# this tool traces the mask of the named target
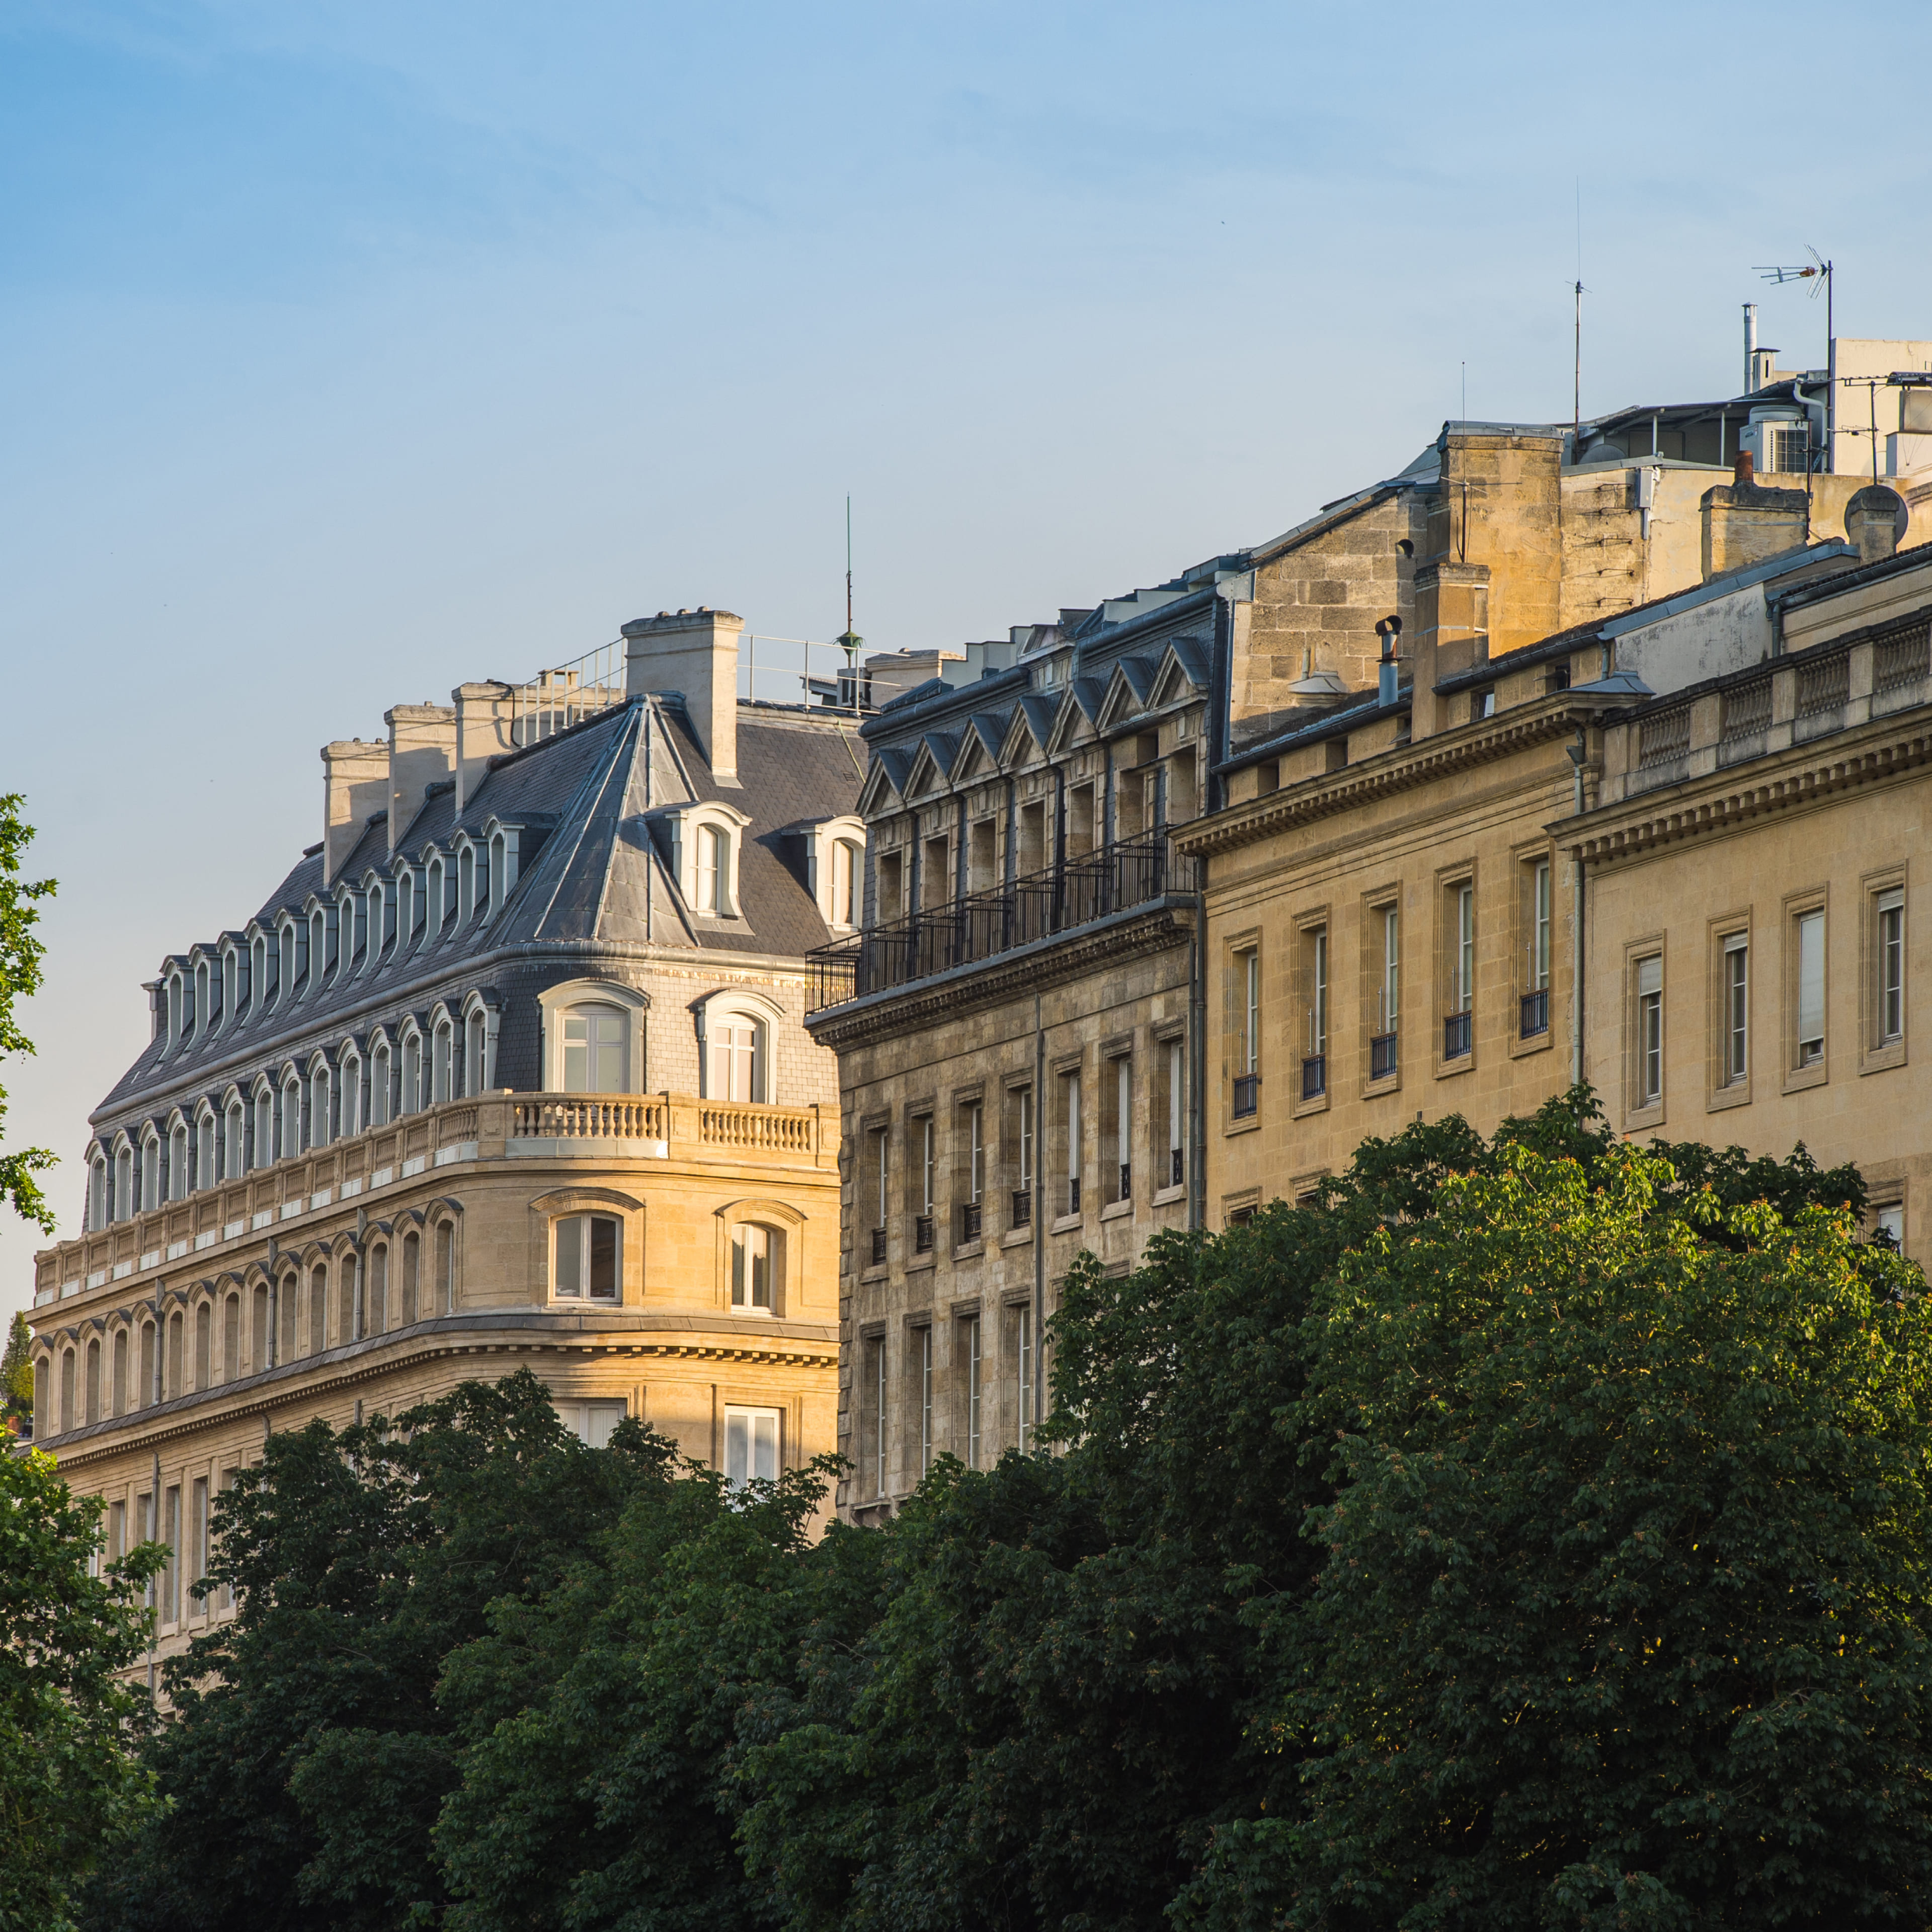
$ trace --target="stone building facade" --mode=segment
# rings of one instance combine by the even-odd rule
[[[159,1654],[179,1646],[220,1606],[194,1602],[213,1498],[272,1430],[398,1412],[464,1378],[534,1369],[572,1426],[596,1442],[628,1412],[737,1479],[776,1472],[835,1447],[839,1132],[836,1064],[804,1031],[805,955],[853,923],[863,864],[860,752],[850,717],[738,700],[735,617],[704,610],[631,624],[601,680],[550,673],[531,686],[464,685],[449,706],[398,706],[386,740],[325,747],[325,832],[246,925],[166,959],[151,986],[153,1040],[93,1116],[85,1232],[38,1257],[34,1324],[35,1434],[76,1486],[108,1498],[110,1553],[152,1534],[174,1554],[158,1590]]]

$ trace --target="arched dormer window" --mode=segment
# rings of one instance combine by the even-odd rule
[[[362,1132],[364,1126],[362,1083],[363,1069],[361,1057],[352,1045],[344,1045],[340,1056],[340,1091],[338,1107],[340,1137],[346,1140]]]
[[[405,862],[400,862],[396,874],[398,953],[406,952],[414,942],[417,926],[422,918],[420,889],[413,869]]]
[[[458,845],[456,859],[458,885],[458,921],[459,928],[466,929],[475,914],[480,898],[477,889],[477,848],[466,838]]]
[[[454,1097],[454,1084],[456,1076],[455,1030],[453,1018],[446,1011],[440,1011],[433,1022],[430,1100],[433,1104],[446,1102]]]
[[[488,855],[488,910],[492,918],[500,911],[516,886],[519,869],[520,829],[492,820],[486,823]]]
[[[327,1060],[318,1054],[310,1062],[308,1082],[308,1145],[311,1148],[324,1148],[330,1143],[334,1081]]]
[[[302,1080],[296,1069],[290,1068],[285,1073],[280,1094],[281,1107],[278,1149],[283,1158],[292,1157],[301,1151],[303,1144],[302,1125]]]
[[[197,959],[194,968],[194,1027],[198,1037],[212,1029],[216,1019],[217,998],[211,963],[205,958]]]
[[[147,1130],[142,1143],[139,1179],[140,1192],[134,1204],[136,1211],[148,1211],[159,1205],[161,1198],[161,1178],[162,1148],[159,1132],[151,1126]]]
[[[184,1043],[188,1029],[186,999],[186,986],[184,975],[178,970],[170,972],[166,982],[166,1009],[167,1045],[170,1050],[177,1049]]]
[[[195,1124],[195,1147],[191,1186],[199,1190],[214,1185],[219,1178],[218,1118],[211,1104],[203,1101],[197,1112]]]
[[[326,910],[319,905],[312,909],[308,922],[310,991],[313,992],[320,987],[326,978],[328,961],[328,922]]]
[[[486,1014],[482,1006],[472,1005],[465,1014],[464,1030],[464,1091],[472,1096],[488,1090],[489,1075]]]
[[[740,858],[742,831],[752,822],[747,814],[720,801],[706,801],[670,809],[661,814],[670,830],[674,867],[681,896],[692,910],[700,917],[740,917]]]
[[[247,1106],[239,1092],[232,1090],[226,1100],[224,1112],[224,1140],[222,1170],[224,1178],[235,1180],[243,1178],[246,1172],[247,1124]]]
[[[446,866],[443,855],[438,852],[430,859],[425,872],[425,899],[424,939],[430,941],[441,934],[446,915]]]
[[[112,1222],[129,1219],[135,1211],[136,1172],[135,1150],[124,1134],[120,1137],[115,1148],[108,1219]]]
[[[266,934],[257,932],[250,942],[250,1004],[259,1008],[272,998],[277,986],[276,968],[279,958],[278,950]]]
[[[821,919],[834,931],[850,930],[861,922],[862,914],[862,887],[866,830],[862,819],[848,814],[806,824],[802,830],[806,840],[808,880]]]
[[[258,1168],[272,1166],[275,1160],[274,1141],[274,1102],[273,1089],[265,1076],[256,1086],[253,1102],[253,1166]]]
[[[392,898],[386,881],[373,872],[365,875],[364,886],[364,960],[366,970],[374,968],[385,954],[392,935],[391,914]]]
[[[544,1087],[549,1091],[626,1093],[639,1090],[644,1084],[644,1022],[649,1002],[645,995],[614,982],[588,979],[562,983],[546,989],[539,998],[543,1016]]]
[[[221,957],[222,988],[222,1010],[224,1023],[230,1022],[239,1012],[244,997],[242,957],[239,948],[232,944],[224,947]]]
[[[769,1104],[774,1098],[771,1067],[773,1028],[783,1017],[780,1010],[764,998],[740,988],[726,988],[707,998],[698,1009],[703,1097],[723,1101]]]
[[[394,1054],[386,1036],[379,1033],[370,1044],[368,1102],[368,1125],[373,1128],[385,1126],[389,1123],[394,1104]]]
[[[110,1166],[106,1154],[96,1147],[89,1156],[86,1222],[89,1231],[98,1231],[106,1226],[110,1217]]]
[[[424,1104],[424,1042],[421,1032],[412,1027],[405,1035],[401,1042],[401,1086],[400,1114],[408,1115],[421,1111]]]
[[[190,1189],[190,1132],[186,1120],[178,1116],[172,1124],[169,1138],[166,1193],[167,1199],[177,1201],[185,1198]]]
[[[293,998],[298,983],[303,976],[302,955],[305,949],[303,928],[292,919],[284,919],[278,929],[278,960],[277,972],[278,988],[284,998]]]

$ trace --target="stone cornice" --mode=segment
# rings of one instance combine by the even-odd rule
[[[891,992],[882,993],[807,1021],[807,1028],[818,1043],[838,1051],[932,1028],[964,1012],[980,1010],[1082,977],[1100,965],[1183,944],[1192,934],[1192,902],[1169,899],[1121,918],[1091,926],[1042,944],[956,968]]]
[[[1461,728],[1378,756],[1331,778],[1305,782],[1173,830],[1169,835],[1176,849],[1194,857],[1204,857],[1232,850],[1292,827],[1352,808],[1570,734],[1581,724],[1599,721],[1604,704],[1578,701],[1567,692],[1509,710],[1477,725]]]
[[[224,1426],[326,1399],[439,1360],[532,1352],[698,1360],[836,1370],[838,1360],[836,1325],[784,1322],[760,1322],[748,1333],[743,1320],[687,1316],[616,1317],[609,1326],[590,1327],[578,1316],[527,1313],[437,1318],[434,1332],[408,1330],[292,1364],[28,1445],[52,1452],[64,1470],[134,1451],[148,1452]]]
[[[1550,828],[1584,864],[1599,866],[1682,840],[1732,830],[1755,818],[1908,772],[1932,760],[1932,717],[1919,710],[1910,725],[1887,718],[1678,784],[1641,800],[1600,808],[1577,819],[1557,821]]]

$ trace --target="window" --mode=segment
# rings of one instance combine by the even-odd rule
[[[1186,1172],[1184,1130],[1188,1114],[1184,1042],[1178,1039],[1166,1042],[1162,1056],[1166,1072],[1165,1117],[1166,1154],[1161,1184],[1167,1187],[1184,1185]]]
[[[780,1412],[778,1409],[727,1407],[724,1412],[724,1472],[728,1487],[738,1490],[753,1481],[776,1481],[779,1469]]]
[[[1307,1003],[1307,1036],[1303,1068],[1301,1098],[1305,1101],[1323,1096],[1326,1091],[1326,1046],[1328,1027],[1328,937],[1325,926],[1310,928],[1301,935]]]
[[[358,1057],[345,1054],[341,1064],[342,1085],[340,1100],[340,1136],[344,1139],[353,1138],[362,1130],[362,1064]]]
[[[1636,1106],[1641,1108],[1658,1106],[1662,1100],[1663,1053],[1662,1022],[1663,967],[1660,955],[1651,955],[1637,960],[1635,968],[1636,1007]]]
[[[1400,940],[1399,910],[1393,905],[1375,908],[1371,915],[1378,954],[1372,1031],[1370,1037],[1370,1079],[1386,1078],[1396,1072],[1398,1029],[1400,1006]]]
[[[1902,1204],[1895,1204],[1878,1208],[1874,1216],[1874,1234],[1888,1240],[1895,1249],[1904,1250],[1904,1210]]]
[[[959,1241],[964,1244],[981,1238],[982,1231],[982,1198],[985,1162],[982,1103],[976,1100],[962,1108],[958,1123],[959,1185],[961,1192]]]
[[[292,1273],[284,1276],[279,1285],[277,1304],[279,1332],[278,1364],[286,1364],[295,1360],[299,1353],[298,1330],[300,1295],[300,1278]]]
[[[965,1372],[964,1404],[964,1460],[968,1468],[981,1467],[980,1453],[982,1420],[982,1364],[980,1318],[976,1315],[966,1318],[961,1324],[960,1343]]]
[[[722,828],[703,825],[698,828],[695,851],[694,905],[698,911],[718,915],[728,911],[728,904],[724,896],[728,878],[729,844],[728,836]]]
[[[768,1315],[774,1312],[773,1280],[775,1252],[779,1240],[772,1230],[756,1223],[735,1226],[731,1233],[731,1304],[736,1312]]]
[[[172,1129],[170,1138],[166,1195],[171,1201],[184,1198],[190,1190],[190,1136],[186,1123],[177,1122]]]
[[[202,1112],[197,1120],[196,1135],[197,1144],[192,1184],[199,1189],[213,1186],[220,1174],[218,1156],[218,1126],[215,1115],[212,1111]]]
[[[298,1078],[291,1074],[283,1088],[280,1150],[283,1157],[292,1157],[301,1152],[303,1143],[302,1128],[302,1087]]]
[[[377,1246],[370,1253],[368,1266],[368,1279],[364,1311],[364,1334],[376,1336],[386,1331],[388,1326],[387,1288],[388,1268],[388,1252],[386,1246]]]
[[[886,1360],[885,1341],[882,1336],[868,1342],[866,1352],[865,1398],[868,1468],[874,1496],[884,1496],[886,1481]]]
[[[420,1034],[410,1033],[402,1042],[401,1114],[406,1115],[421,1111],[423,1103],[423,1043]]]
[[[1549,1029],[1549,991],[1550,980],[1552,926],[1552,874],[1550,860],[1539,860],[1527,867],[1526,990],[1521,1000],[1520,1035],[1524,1040],[1548,1034]]]
[[[326,1066],[317,1066],[311,1074],[310,1084],[309,1144],[313,1149],[325,1147],[329,1144],[332,1108],[332,1079]]]
[[[210,1304],[203,1302],[196,1309],[194,1328],[194,1389],[205,1391],[213,1384],[213,1310]]]
[[[166,1552],[162,1578],[160,1620],[164,1624],[178,1622],[181,1612],[182,1523],[182,1493],[178,1484],[166,1489],[163,1539]]]
[[[598,1450],[608,1447],[616,1429],[627,1414],[627,1405],[622,1399],[578,1402],[556,1401],[553,1404],[560,1421],[588,1447]]]
[[[934,1449],[933,1424],[933,1401],[934,1378],[934,1329],[929,1323],[918,1330],[916,1346],[918,1365],[920,1416],[920,1470],[922,1476],[930,1468]]]
[[[223,1379],[230,1382],[238,1378],[241,1372],[241,1300],[238,1294],[231,1293],[226,1298],[224,1307],[222,1346]]]
[[[1904,895],[1901,888],[1893,888],[1879,893],[1876,899],[1877,984],[1876,1044],[1883,1045],[1902,1040],[1904,1030]]]
[[[1102,1178],[1107,1201],[1112,1204],[1131,1199],[1132,1150],[1132,1064],[1130,1056],[1121,1054],[1108,1062],[1102,1082]]]
[[[560,1219],[554,1225],[554,1297],[558,1298],[616,1300],[618,1294],[620,1223],[614,1216],[589,1214]]]
[[[151,1322],[144,1323],[141,1329],[138,1386],[134,1396],[134,1407],[142,1408],[157,1400],[156,1382],[158,1371],[158,1331],[156,1324]]]
[[[328,1278],[326,1266],[317,1264],[311,1271],[308,1315],[307,1354],[321,1353],[326,1347]]]
[[[936,1183],[936,1145],[934,1116],[926,1113],[913,1121],[912,1130],[918,1153],[917,1190],[914,1245],[916,1254],[931,1253],[934,1245],[933,1221]]]
[[[118,1416],[128,1412],[128,1387],[129,1339],[128,1330],[122,1328],[116,1330],[113,1340],[110,1396],[111,1414]]]
[[[160,1201],[160,1145],[158,1137],[151,1135],[143,1143],[142,1152],[140,1198],[135,1205],[137,1209],[152,1210]]]
[[[1496,692],[1493,686],[1479,688],[1472,692],[1470,715],[1472,722],[1481,722],[1495,716],[1496,708]]]
[[[206,1476],[194,1478],[191,1493],[188,1576],[190,1585],[200,1582],[207,1574],[209,1538],[209,1483]]]
[[[563,1016],[562,1090],[568,1092],[613,1093],[628,1091],[628,1016],[615,1006],[585,1004],[568,1009]]]
[[[880,1126],[867,1135],[868,1169],[863,1198],[872,1210],[869,1256],[871,1266],[884,1266],[886,1259],[886,1243],[890,1217],[890,1128]]]
[[[154,1540],[157,1528],[153,1492],[140,1492],[136,1499],[136,1534],[142,1540]],[[147,1608],[155,1609],[161,1600],[156,1580],[149,1578],[143,1597]]]
[[[1741,932],[1727,936],[1724,940],[1722,966],[1723,1026],[1723,1084],[1728,1086],[1745,1082],[1749,1074],[1749,979],[1750,959],[1748,934]]]
[[[225,1017],[234,1016],[239,1006],[241,979],[240,957],[237,950],[231,946],[224,952],[221,962],[222,1011]]]
[[[445,1102],[453,1098],[454,1052],[454,1024],[446,1015],[436,1023],[433,1036],[431,1098],[434,1103]]]
[[[339,1285],[337,1332],[338,1344],[346,1343],[361,1339],[361,1330],[358,1318],[358,1278],[359,1272],[358,1258],[352,1252],[344,1256],[338,1269]]]
[[[1063,1173],[1064,1182],[1064,1211],[1068,1216],[1082,1212],[1081,1193],[1084,1150],[1082,1139],[1081,1081],[1078,1069],[1061,1075],[1061,1103]]]
[[[466,1094],[475,1095],[484,1091],[489,1073],[486,1066],[487,1030],[485,1014],[480,1009],[471,1011],[465,1022],[465,1042],[464,1089]]]
[[[76,1359],[75,1352],[70,1347],[62,1352],[61,1363],[61,1404],[60,1429],[63,1433],[80,1426],[80,1418],[77,1406],[76,1384]]]
[[[1016,1228],[1031,1226],[1035,1172],[1035,1128],[1033,1088],[1029,1085],[1012,1090],[1008,1100],[1015,1183],[1013,1193],[1012,1225]]]
[[[1260,1010],[1260,973],[1258,950],[1252,948],[1234,955],[1238,1048],[1232,1112],[1236,1119],[1252,1117],[1258,1112]]]
[[[98,1338],[89,1338],[86,1351],[84,1420],[90,1426],[102,1420],[102,1356]]]
[[[766,1100],[766,1029],[763,1022],[742,1014],[722,1013],[708,1016],[707,1098],[742,1102],[761,1103]]]
[[[1032,1322],[1030,1310],[1023,1307],[1017,1310],[1016,1401],[1018,1446],[1023,1454],[1030,1448],[1034,1420],[1034,1399]]]
[[[1473,884],[1464,883],[1451,888],[1452,948],[1449,971],[1450,1010],[1444,1018],[1444,1059],[1450,1060],[1468,1055],[1472,1049],[1472,1010],[1475,966],[1475,933]]]
[[[446,1220],[437,1222],[435,1232],[435,1293],[439,1311],[444,1313],[454,1312],[454,1223]]]
[[[124,1144],[116,1150],[115,1198],[110,1212],[110,1220],[124,1220],[130,1217],[135,1210],[134,1193],[135,1180],[134,1153],[131,1147]]]
[[[107,1556],[110,1564],[118,1564],[128,1553],[128,1507],[125,1500],[118,1500],[110,1504],[107,1528]]]
[[[272,1165],[274,1160],[274,1099],[271,1090],[265,1085],[257,1090],[254,1102],[254,1164],[258,1168]]]
[[[1825,916],[1822,910],[1804,914],[1796,920],[1795,943],[1797,968],[1796,1064],[1800,1070],[1824,1063],[1826,1040]]]
[[[830,922],[833,926],[850,927],[857,923],[857,881],[859,876],[859,848],[848,840],[834,840],[832,851],[832,872]]]
[[[421,1251],[421,1240],[417,1232],[406,1233],[402,1243],[400,1312],[400,1325],[410,1326],[418,1319]]]
[[[269,1346],[272,1337],[269,1315],[269,1293],[266,1284],[257,1285],[253,1292],[251,1335],[254,1372],[262,1372],[269,1366]]]
[[[370,1127],[381,1127],[389,1123],[392,1095],[392,1055],[386,1042],[377,1045],[371,1054],[368,1113]]]

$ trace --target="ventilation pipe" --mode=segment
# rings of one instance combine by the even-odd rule
[[[1744,392],[1750,393],[1756,388],[1757,305],[1754,303],[1744,303],[1743,306],[1744,359]]]
[[[1392,706],[1397,701],[1400,644],[1402,623],[1400,616],[1390,615],[1378,621],[1375,628],[1382,644],[1382,654],[1378,668],[1378,703],[1384,707]]]

